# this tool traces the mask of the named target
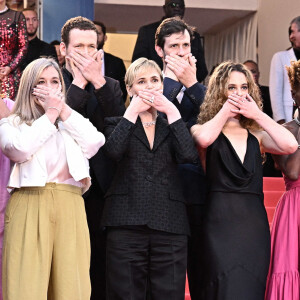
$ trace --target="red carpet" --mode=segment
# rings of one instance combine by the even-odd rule
[[[264,202],[266,209],[270,226],[271,227],[272,222],[277,204],[280,198],[285,191],[285,186],[284,181],[282,177],[264,177],[263,180]],[[186,280],[185,300],[191,300],[189,292],[188,282],[187,278]]]

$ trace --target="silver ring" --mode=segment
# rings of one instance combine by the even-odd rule
[[[154,103],[154,101],[155,97],[153,95],[149,101],[152,103]]]

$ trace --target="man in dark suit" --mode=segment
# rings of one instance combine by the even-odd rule
[[[175,104],[181,114],[182,119],[184,120],[189,128],[196,123],[198,114],[205,95],[205,87],[197,81],[196,74],[196,63],[191,51],[191,40],[194,30],[179,18],[170,18],[164,20],[157,29],[155,42],[156,44],[155,48],[157,53],[162,60],[163,64],[164,78],[164,95]],[[191,299],[200,299],[199,283],[201,280],[201,270],[199,262],[200,261],[202,241],[201,240],[201,231],[202,219],[204,215],[204,207],[206,195],[206,189],[205,176],[199,158],[197,164],[183,164],[179,165],[178,169],[187,205],[187,210],[191,232],[191,235],[188,242],[188,260],[187,267]]]
[[[164,19],[173,17],[177,16],[183,18],[185,10],[185,5],[184,0],[165,0],[165,4],[163,7],[165,15],[160,21],[143,26],[139,30],[137,41],[135,47],[132,58],[132,62],[138,58],[143,57],[156,61],[159,66],[163,68],[162,61],[158,55],[155,50],[155,35],[156,31],[160,24]],[[208,73],[205,61],[203,47],[199,33],[194,32],[194,37],[191,43],[191,52],[196,59],[197,75],[197,79],[200,83],[204,80]]]
[[[69,106],[90,120],[99,131],[103,132],[105,117],[120,116],[125,112],[125,108],[120,87],[119,82],[111,78],[103,76],[101,70],[101,66],[103,55],[103,50],[97,50],[97,31],[95,26],[92,21],[82,17],[77,17],[68,20],[62,28],[60,49],[62,54],[66,57],[66,64],[62,70],[63,76],[67,91],[67,101]],[[105,236],[103,231],[100,227],[102,212],[104,204],[104,196],[110,185],[113,174],[114,165],[103,153],[101,148],[96,155],[90,161],[90,172],[92,180],[92,185],[89,191],[84,195],[87,218],[90,233],[91,245],[91,260],[90,273],[92,289],[91,300],[97,300],[105,299],[105,253],[106,249],[105,244]]]
[[[113,78],[119,81],[120,85],[123,95],[124,103],[126,100],[127,96],[127,92],[124,80],[126,69],[124,63],[122,59],[104,51],[104,55],[102,65],[102,74],[109,77]],[[98,35],[98,47],[97,45],[98,50],[103,49],[103,47],[107,39],[106,31],[106,27],[103,23],[98,21],[94,21],[94,23],[97,29]]]
[[[51,45],[41,40],[37,36],[37,32],[39,24],[39,20],[36,11],[32,9],[23,9],[23,13],[25,17],[28,37],[28,50],[26,55],[24,59],[21,64],[21,69],[24,70],[27,65],[34,60],[42,56],[51,57],[55,58],[57,60],[56,52],[54,46]]]

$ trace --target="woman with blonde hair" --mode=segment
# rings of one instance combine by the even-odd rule
[[[203,227],[203,253],[201,258],[203,263],[202,299],[220,299],[225,300],[240,299],[255,300],[264,299],[264,295],[270,255],[270,238],[268,221],[263,202],[262,179],[262,160],[261,153],[268,152],[279,154],[287,154],[295,152],[298,145],[293,135],[261,111],[262,105],[258,90],[251,74],[243,65],[225,61],[216,68],[210,79],[205,99],[201,107],[197,125],[192,126],[191,131],[200,153],[203,165],[205,166],[208,185],[207,210]]]
[[[88,159],[94,155],[105,142],[103,134],[97,131],[91,123],[69,107],[65,102],[65,90],[60,70],[56,62],[51,59],[41,58],[29,64],[23,72],[15,106],[10,117],[0,120],[0,146],[4,154],[14,162],[8,185],[12,194],[6,210],[3,255],[3,299],[8,300],[26,300],[57,299],[88,300],[90,296],[89,264],[90,256],[90,244],[83,199],[80,195],[90,187],[90,181]]]
[[[105,134],[107,138],[107,142],[104,148],[108,156],[117,163],[117,170],[106,196],[105,205],[102,219],[102,223],[107,229],[107,299],[146,299],[147,286],[152,299],[184,299],[187,256],[187,237],[189,230],[185,203],[177,170],[177,164],[191,162],[197,159],[197,153],[191,136],[176,107],[162,95],[162,77],[161,70],[155,62],[144,58],[140,58],[133,62],[127,71],[125,78],[128,94],[133,98],[123,117],[106,118]],[[167,120],[158,114],[158,110],[166,115]]]
[[[272,156],[283,173],[286,187],[286,192],[282,197],[276,209],[271,231],[271,259],[266,292],[266,300],[300,300],[299,264],[300,256],[300,243],[299,239],[300,217],[300,182],[299,178],[300,168],[300,146],[298,146],[298,150],[294,153],[289,155]],[[293,61],[289,67],[286,67],[291,87],[292,97],[297,108],[297,117],[284,125],[295,137],[300,145],[300,120],[299,122],[300,99],[300,59],[297,62]]]

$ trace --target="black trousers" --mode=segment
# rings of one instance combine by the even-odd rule
[[[185,284],[187,257],[187,236],[169,233],[153,230],[143,226],[125,227],[109,227],[107,231],[106,267],[107,297],[108,300],[129,300],[142,300],[146,299],[147,287],[152,300],[159,300],[163,299],[174,300],[183,300],[185,293]]]
[[[201,298],[201,284],[205,275],[202,269],[203,264],[201,260],[203,257],[202,251],[203,243],[203,227],[202,223],[205,212],[205,205],[191,205],[187,207],[187,210],[190,222],[190,226],[191,234],[188,240],[188,248],[187,271],[190,294],[192,300],[197,300]]]
[[[106,234],[104,230],[100,227],[101,218],[104,206],[104,196],[101,190],[96,181],[92,185],[89,191],[84,195],[88,226],[89,227],[91,248],[90,276],[91,284],[91,300],[106,300],[106,273],[105,275],[106,267]]]

